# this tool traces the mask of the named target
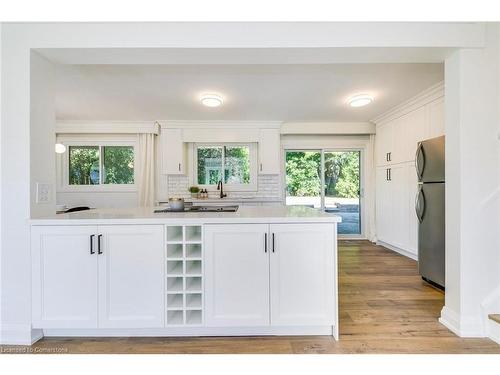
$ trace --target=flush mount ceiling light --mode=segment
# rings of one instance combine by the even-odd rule
[[[348,99],[348,104],[352,107],[361,107],[369,104],[373,101],[373,97],[369,95],[365,94],[361,94],[353,96],[352,97]]]
[[[55,152],[59,154],[61,154],[65,152],[66,150],[66,146],[64,144],[58,143],[56,144],[55,145]]]
[[[208,107],[217,107],[223,104],[223,100],[221,96],[216,94],[211,93],[209,94],[203,94],[200,99],[202,104]]]

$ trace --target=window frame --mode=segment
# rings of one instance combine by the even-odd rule
[[[257,191],[257,168],[258,164],[257,157],[257,147],[256,143],[231,142],[211,143],[198,142],[192,144],[192,179],[191,183],[193,186],[197,186],[201,189],[207,189],[207,191],[217,191],[217,185],[198,184],[198,152],[197,154],[198,147],[217,147],[221,148],[228,147],[249,147],[250,177],[250,182],[247,184],[228,184],[224,183],[224,191],[230,192],[245,191]],[[224,169],[224,161],[222,169]],[[224,160],[224,154],[222,159]]]
[[[90,137],[86,138],[77,137],[73,138],[58,137],[57,142],[63,143],[67,148],[63,154],[57,154],[58,174],[59,185],[58,192],[135,192],[138,190],[137,181],[139,175],[137,165],[138,155],[137,138],[135,135],[134,138],[125,137],[118,139],[106,139],[105,137],[99,138]],[[101,147],[112,146],[125,146],[133,148],[134,156],[134,184],[109,184],[87,185],[75,185],[69,184],[69,146],[90,146],[99,147],[99,164],[101,169],[103,165]],[[100,170],[100,180],[102,177],[102,170]]]

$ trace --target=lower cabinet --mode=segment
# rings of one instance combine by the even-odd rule
[[[98,291],[98,282],[97,251],[91,241],[95,240],[97,226],[53,226],[49,227],[31,227],[32,283],[32,323],[35,328],[96,328],[98,323],[97,295]],[[92,245],[94,254],[89,253]]]
[[[205,317],[207,326],[246,326],[283,325],[295,326],[332,325],[336,322],[335,311],[335,233],[333,224],[252,224],[244,225],[235,224],[231,225],[205,225],[205,286],[206,304]]]
[[[417,180],[413,162],[408,162],[382,167],[377,167],[376,172],[376,209],[377,239],[385,243],[393,246],[405,251],[413,256],[417,256],[417,234],[418,228],[416,216],[414,210],[414,202],[417,189]]]
[[[269,224],[231,224],[229,225],[205,225],[205,321],[208,326],[259,326],[268,325],[270,321],[269,312],[269,251],[267,241]]]
[[[162,327],[164,323],[164,270],[163,225],[111,225],[107,226],[32,226],[31,238],[32,262],[32,318],[34,328],[137,328]]]

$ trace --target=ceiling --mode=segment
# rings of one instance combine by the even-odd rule
[[[292,65],[288,64],[254,65],[57,65],[56,78],[56,114],[59,119],[70,120],[117,120],[130,121],[153,120],[170,120],[309,121],[368,121],[432,85],[445,79],[443,63],[407,64],[314,64]],[[200,105],[199,96],[207,91],[221,94],[225,103],[219,108],[208,108]],[[346,104],[347,98],[358,93],[369,93],[375,98],[374,102],[366,107],[352,108]]]

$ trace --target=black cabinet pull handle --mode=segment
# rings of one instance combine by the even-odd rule
[[[276,234],[272,233],[272,251],[274,254],[275,250],[275,235]]]
[[[180,173],[181,169],[181,163],[179,163],[178,166],[178,170]]]
[[[265,238],[264,245],[265,243],[264,249],[265,247],[265,253],[267,253],[267,233],[265,233]]]
[[[101,250],[101,239],[103,235],[101,234],[99,234],[98,237],[98,254],[102,254],[103,252]]]
[[[94,247],[93,248],[94,243],[94,239],[95,235],[93,234],[91,235],[90,236],[90,253],[91,255],[95,254]]]

